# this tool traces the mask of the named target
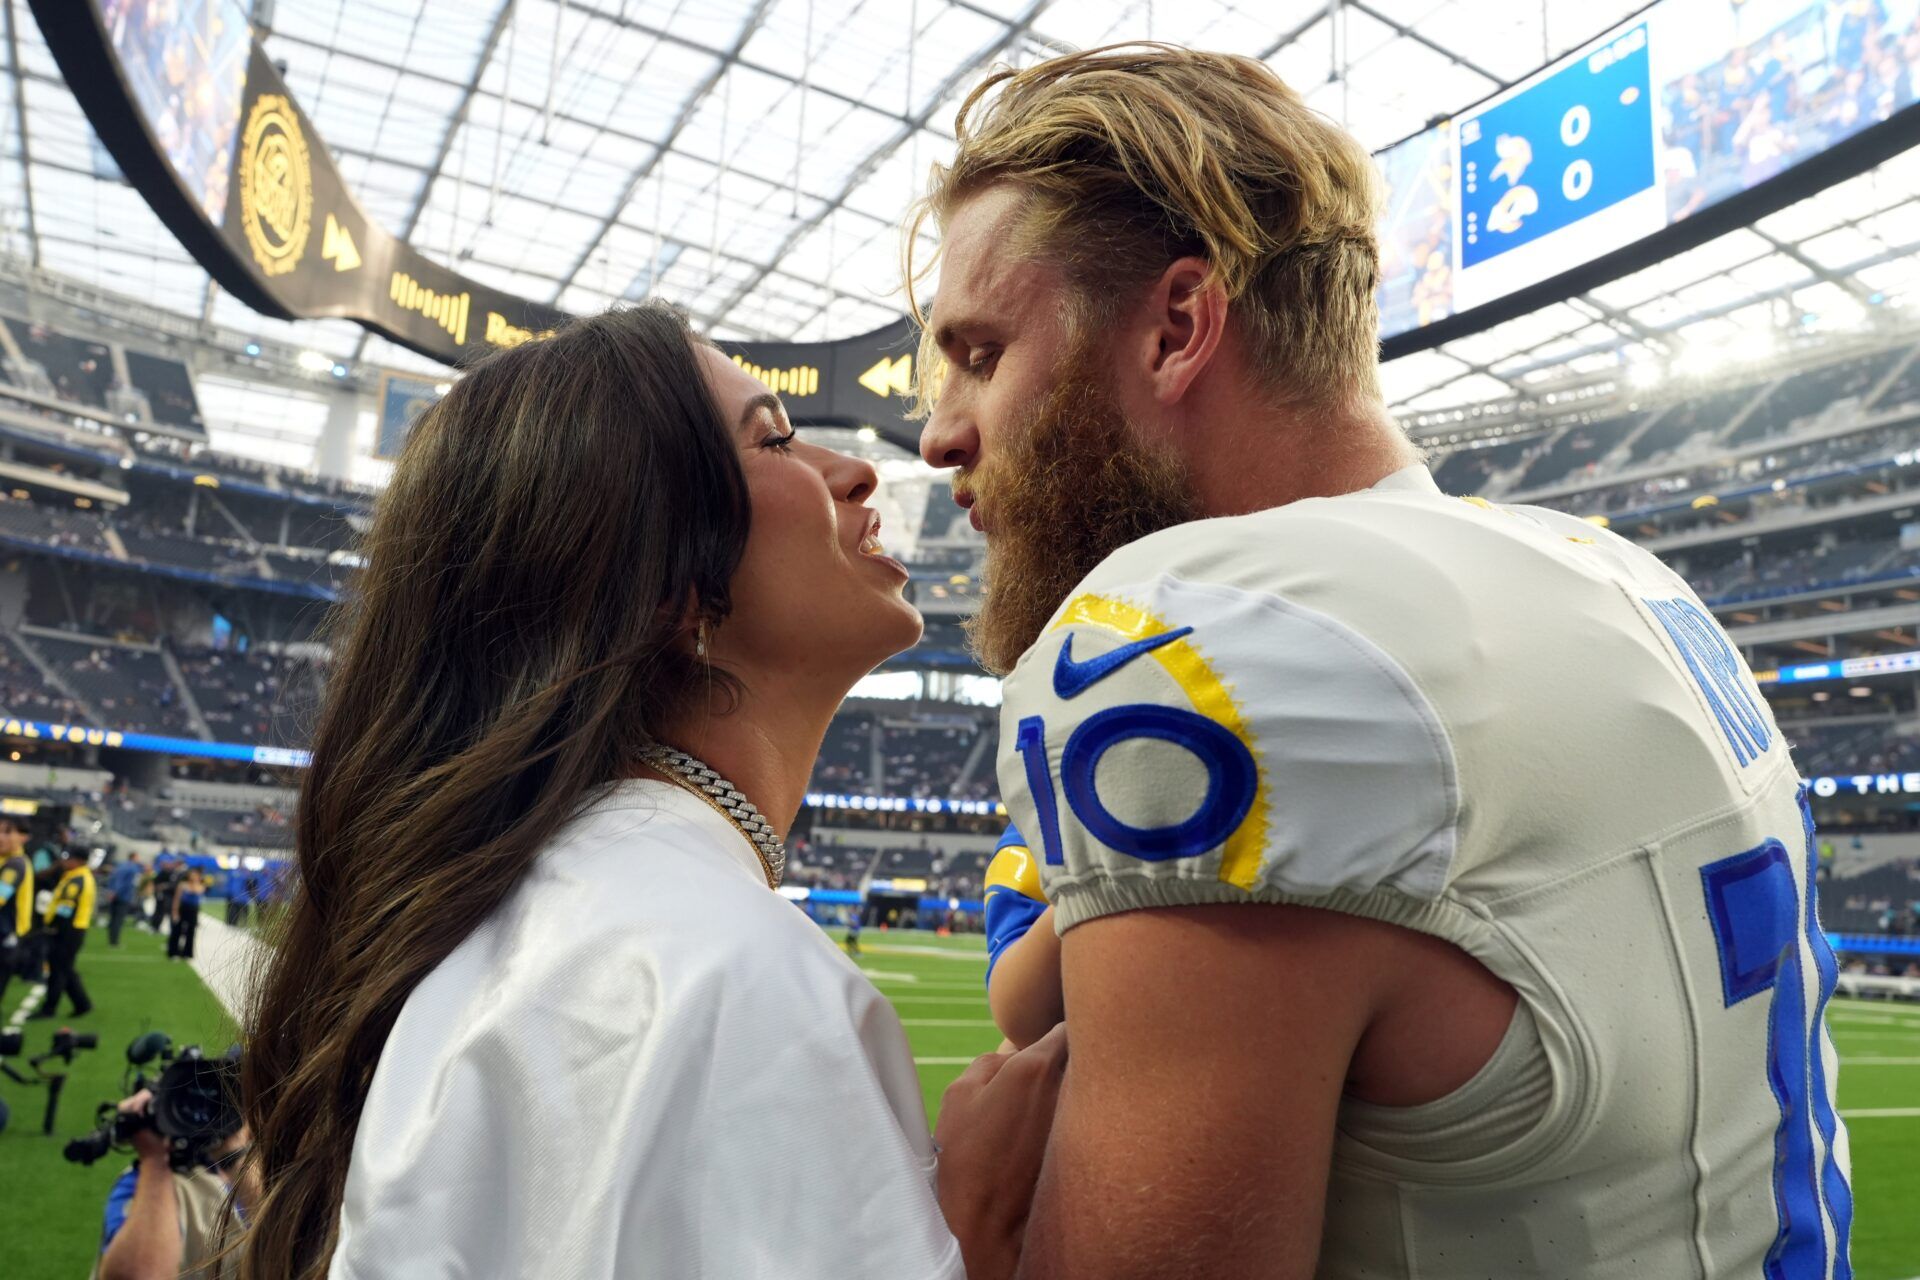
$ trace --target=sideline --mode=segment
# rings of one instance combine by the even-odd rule
[[[264,943],[248,930],[228,925],[203,910],[195,940],[195,959],[191,962],[194,971],[236,1022],[241,1020],[245,1005],[247,990]]]

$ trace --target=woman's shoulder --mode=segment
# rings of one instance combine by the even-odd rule
[[[613,800],[595,803],[551,840],[536,862],[492,916],[424,984],[487,994],[488,1005],[496,1010],[520,997],[550,1009],[554,992],[591,998],[592,991],[612,982],[632,1008],[646,987],[679,991],[751,975],[754,990],[786,990],[860,978],[821,931],[787,900],[770,891],[739,831],[682,792],[626,784]]]

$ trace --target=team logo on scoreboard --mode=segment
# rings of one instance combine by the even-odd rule
[[[304,253],[312,227],[313,185],[308,145],[291,101],[282,94],[261,95],[252,105],[243,136],[239,167],[241,211],[244,233],[257,266],[269,277],[286,274],[296,267]]]

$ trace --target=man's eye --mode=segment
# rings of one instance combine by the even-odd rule
[[[998,350],[990,350],[970,355],[967,367],[969,373],[979,376],[989,376],[997,362],[999,354]]]

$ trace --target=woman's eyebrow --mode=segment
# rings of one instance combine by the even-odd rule
[[[740,417],[738,425],[743,428],[748,425],[751,419],[762,409],[766,409],[773,413],[777,421],[783,417],[781,402],[776,394],[762,393],[751,398],[746,404]]]

